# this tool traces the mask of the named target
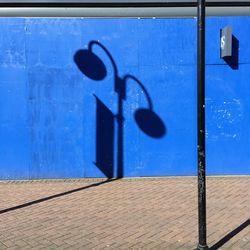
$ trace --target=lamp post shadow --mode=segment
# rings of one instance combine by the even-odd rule
[[[106,106],[98,97],[94,95],[96,100],[96,160],[94,163],[105,175],[108,178],[113,178],[114,176],[114,132],[115,118],[113,114]]]
[[[162,120],[154,111],[152,102],[148,92],[144,86],[135,76],[128,74],[121,78],[118,73],[118,68],[110,52],[99,41],[91,41],[88,45],[88,49],[80,50],[77,51],[74,56],[74,61],[80,71],[89,78],[95,81],[102,81],[107,75],[107,70],[103,62],[93,51],[94,45],[100,47],[105,52],[111,63],[113,68],[114,90],[117,94],[117,104],[118,102],[117,114],[114,114],[98,97],[94,95],[96,102],[96,160],[94,163],[107,178],[115,178],[119,179],[124,177],[124,124],[125,120],[124,115],[123,105],[127,98],[126,91],[126,86],[129,81],[135,82],[142,90],[146,98],[148,107],[139,108],[135,111],[134,118],[139,128],[147,135],[153,138],[159,139],[166,134],[166,126]],[[115,169],[114,163],[115,161],[115,155],[117,167],[116,174],[114,173]],[[115,122],[117,125],[117,136],[115,137]],[[115,142],[115,138],[118,140]],[[115,152],[115,147],[116,149],[116,155]]]

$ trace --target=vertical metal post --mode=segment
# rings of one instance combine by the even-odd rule
[[[198,151],[198,207],[199,241],[197,249],[202,250],[208,249],[206,238],[206,185],[205,154],[205,0],[197,0],[197,16],[198,14],[197,27],[198,38],[197,47],[198,52],[197,65],[197,91],[198,99],[197,97],[198,105],[198,111],[197,109],[198,117]]]

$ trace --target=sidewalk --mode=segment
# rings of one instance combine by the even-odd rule
[[[106,181],[101,179],[85,180],[17,182],[0,182],[0,249],[114,249],[194,249],[197,245],[197,179],[192,177],[184,177],[182,178],[147,178]],[[208,245],[214,249],[250,249],[250,177],[208,177],[207,182],[207,225]]]

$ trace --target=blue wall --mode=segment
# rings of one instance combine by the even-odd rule
[[[196,19],[53,19],[5,18],[0,20],[0,144],[0,179],[71,178],[116,176],[118,166],[117,153],[118,124],[116,115],[118,108],[117,94],[114,90],[114,71],[111,61],[100,46],[94,45],[91,49],[101,60],[107,69],[106,76],[103,80],[94,80],[81,72],[75,56],[88,49],[89,41],[98,41],[111,55],[117,68],[120,79],[129,74],[137,78],[147,91],[152,102],[154,115],[142,117],[141,126],[136,123],[134,114],[141,108],[148,108],[148,103],[145,93],[135,80],[130,79],[126,83],[126,98],[123,102],[124,123],[123,138],[123,176],[196,175]],[[250,120],[250,81],[248,77],[250,70],[250,44],[249,40],[250,28],[250,17],[207,18],[207,65],[206,78],[207,170],[208,174],[250,174],[250,129],[248,125]],[[235,38],[240,42],[238,65],[232,68],[228,63],[220,59],[220,47],[219,29],[228,24],[232,25]],[[162,128],[162,133],[157,138],[143,132],[143,125],[151,131]],[[96,67],[90,56],[83,63],[83,67]],[[157,121],[161,121],[161,128],[157,127]],[[95,73],[98,77],[98,66]],[[97,161],[102,162],[102,167]]]

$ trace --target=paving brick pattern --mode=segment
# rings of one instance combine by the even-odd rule
[[[194,249],[197,244],[197,186],[196,178],[188,177],[181,178],[150,178],[117,180],[106,182],[100,179],[84,180],[19,182],[0,182],[0,249],[148,249]],[[250,249],[250,177],[208,177],[207,182],[207,215],[208,245],[214,249]]]

